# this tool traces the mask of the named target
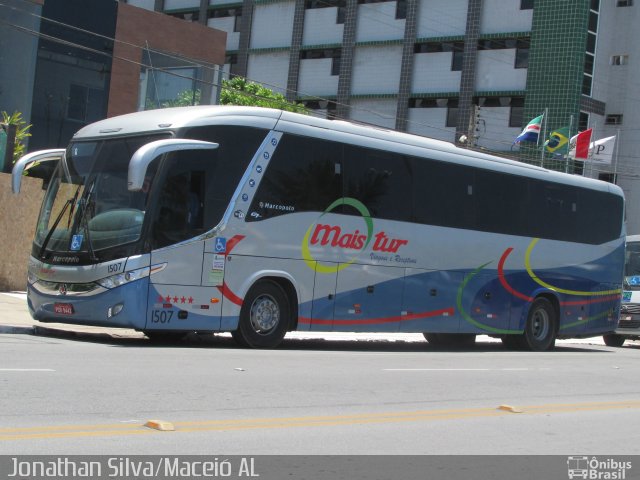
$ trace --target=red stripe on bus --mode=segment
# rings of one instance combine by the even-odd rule
[[[528,302],[532,302],[534,299],[519,292],[514,289],[508,284],[504,275],[504,265],[507,258],[513,250],[513,247],[510,247],[505,250],[499,262],[498,269],[498,275],[500,282],[505,289],[514,296],[515,296]]]
[[[327,325],[365,325],[390,323],[433,317],[445,314],[453,315],[455,312],[454,308],[446,308],[439,310],[419,313],[417,314],[403,315],[391,317],[387,317],[367,319],[354,319],[342,320],[320,319],[313,319],[305,317],[299,317],[298,322],[304,324]]]
[[[218,290],[222,293],[222,295],[233,303],[239,306],[241,306],[244,300],[240,298],[230,290],[226,283],[222,283],[224,284],[221,286],[217,286]]]
[[[515,296],[528,302],[531,302],[535,299],[515,290],[508,284],[504,275],[504,265],[507,258],[514,249],[511,247],[506,249],[499,262],[498,269],[498,273],[499,279],[503,287],[510,293]],[[591,298],[593,299],[568,301],[560,302],[560,306],[571,306],[592,304],[616,300],[621,296],[619,295],[611,295],[609,296]]]
[[[236,235],[229,239],[226,245],[226,254],[230,254],[233,248],[241,241],[246,237],[243,235]]]

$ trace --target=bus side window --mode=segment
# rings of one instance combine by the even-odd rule
[[[198,158],[203,152],[183,152],[171,159],[161,188],[151,229],[152,243],[152,248],[160,248],[192,238],[204,233],[205,229],[204,220],[204,204],[206,179],[207,171],[201,169],[207,164],[206,159]]]

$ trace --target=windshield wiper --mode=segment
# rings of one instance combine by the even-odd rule
[[[39,258],[44,259],[43,254],[53,234],[61,220],[64,214],[67,209],[71,204],[75,203],[76,197],[78,195],[73,195],[75,196],[67,200],[47,234],[43,242],[38,255]]]
[[[88,222],[87,213],[88,210],[92,204],[92,200],[91,199],[93,192],[95,184],[95,179],[94,179],[85,197],[80,200],[81,205],[80,220],[80,225],[83,231],[86,238],[88,252],[92,261],[96,261],[98,260],[93,249]]]

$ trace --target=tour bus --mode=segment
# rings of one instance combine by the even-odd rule
[[[618,326],[614,333],[606,334],[603,336],[605,344],[609,346],[622,347],[626,339],[636,340],[640,339],[640,235],[629,235],[626,239],[625,268],[624,275],[622,301]]]
[[[433,345],[469,344],[482,334],[501,338],[507,346],[541,351],[553,348],[556,338],[597,336],[614,331],[620,309],[625,240],[623,193],[618,186],[459,148],[450,143],[378,128],[271,109],[244,107],[202,106],[139,112],[98,121],[79,130],[67,148],[32,152],[18,161],[13,169],[12,190],[19,193],[22,174],[37,164],[58,162],[43,199],[28,268],[28,308],[38,321],[139,329],[152,339],[195,332],[229,332],[240,345],[259,348],[276,347],[288,331],[419,332]]]

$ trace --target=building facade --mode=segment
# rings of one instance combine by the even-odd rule
[[[640,98],[636,98],[640,67],[637,54],[639,14],[636,0],[555,0],[127,0],[132,4],[227,32],[225,71],[263,84],[325,115],[355,120],[481,148],[546,167],[615,182],[625,190],[628,202],[628,231],[640,233],[640,162],[635,124],[640,124]],[[531,145],[513,146],[513,141],[528,121],[544,113],[543,133],[568,126],[572,135],[591,127],[595,139],[616,135],[616,144],[611,164],[601,164],[561,159]]]
[[[85,125],[107,117],[171,104],[181,92],[199,92],[202,102],[213,103],[215,99],[213,72],[225,59],[226,34],[219,30],[196,24],[187,24],[175,18],[113,0],[92,0],[91,9],[86,8],[86,0],[5,0],[0,6],[0,103],[0,110],[21,112],[26,122],[30,124],[29,151],[66,146],[72,135]]]

